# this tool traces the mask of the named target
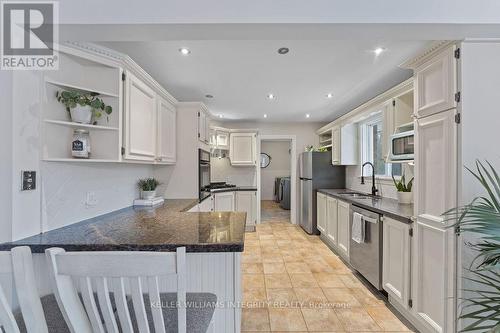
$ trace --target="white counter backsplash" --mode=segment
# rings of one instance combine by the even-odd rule
[[[230,163],[229,158],[211,158],[211,182],[225,182],[236,185],[241,186],[256,186],[256,167],[233,167]]]

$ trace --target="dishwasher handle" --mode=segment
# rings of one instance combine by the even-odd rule
[[[363,215],[362,219],[364,219],[362,220],[373,224],[377,224],[379,221],[379,219],[377,219],[369,217]]]

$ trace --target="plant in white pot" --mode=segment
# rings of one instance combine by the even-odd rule
[[[141,192],[141,199],[150,200],[155,198],[156,196],[156,188],[161,184],[157,179],[153,178],[146,178],[144,179],[140,179],[138,182],[138,186]]]
[[[66,109],[70,113],[72,121],[77,123],[90,124],[92,121],[92,117],[95,120],[101,118],[104,112],[108,117],[112,112],[112,107],[104,103],[102,99],[98,98],[99,93],[89,92],[84,92],[69,90],[66,91],[56,92],[56,99],[61,103],[65,105]]]
[[[412,187],[414,178],[412,178],[407,184],[406,182],[405,175],[404,172],[398,182],[394,177],[394,174],[392,177],[393,181],[398,192],[397,193],[399,203],[404,204],[410,204],[412,201]]]

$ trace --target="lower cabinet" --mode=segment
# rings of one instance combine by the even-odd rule
[[[320,232],[322,234],[326,234],[327,226],[327,206],[326,208],[327,197],[325,194],[317,192],[317,228]]]
[[[246,221],[246,225],[255,225],[257,218],[256,209],[256,205],[257,191],[237,191],[236,194],[236,211],[241,212],[246,212],[247,214]]]
[[[330,197],[328,196],[326,199],[326,209],[327,233],[327,237],[331,243],[338,247],[338,202],[336,198]]]
[[[350,229],[349,216],[350,212],[350,208],[349,203],[339,200],[337,200],[338,204],[338,227],[337,246],[340,255],[342,255],[345,259],[349,260]]]
[[[200,203],[199,206],[199,212],[209,212],[214,211],[214,196],[212,195],[208,198],[207,198]]]
[[[409,305],[410,285],[411,236],[410,234],[412,225],[392,219],[384,216],[383,227],[383,287],[388,293],[394,301],[398,302],[403,308],[408,309]]]
[[[228,192],[216,193],[214,195],[214,201],[215,199],[214,206],[214,210],[217,211],[234,211],[235,209],[235,199],[234,192],[230,191],[232,192]]]

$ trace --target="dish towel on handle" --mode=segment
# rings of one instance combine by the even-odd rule
[[[353,216],[353,221],[352,225],[351,236],[352,240],[359,244],[363,243],[365,238],[365,224],[362,215],[354,211]]]

